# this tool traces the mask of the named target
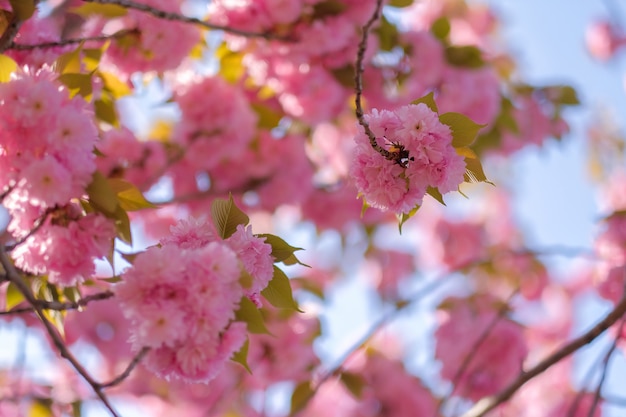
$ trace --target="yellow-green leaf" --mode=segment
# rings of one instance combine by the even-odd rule
[[[342,372],[340,376],[340,380],[349,391],[358,399],[360,399],[362,395],[364,387],[366,386],[366,382],[363,377],[357,374],[349,372]]]
[[[260,292],[266,300],[275,307],[295,310],[300,311],[296,302],[293,297],[291,286],[289,279],[281,269],[275,266],[274,267],[274,271],[273,278],[265,289]]]
[[[305,407],[309,400],[313,397],[314,393],[311,387],[311,381],[304,381],[297,385],[292,393],[291,400],[290,415],[294,415]]]
[[[98,211],[110,217],[115,215],[119,206],[119,203],[115,192],[111,187],[110,183],[104,175],[98,171],[93,174],[91,183],[88,186],[86,190],[88,195],[91,206]]]
[[[258,234],[257,237],[265,239],[265,243],[270,245],[272,248],[272,252],[271,254],[274,258],[275,262],[279,262],[283,261],[291,256],[295,251],[303,250],[302,248],[294,247],[285,242],[282,238],[271,234]]]
[[[131,90],[129,86],[124,82],[120,80],[117,76],[111,73],[107,72],[99,72],[98,74],[102,79],[104,83],[104,90],[110,93],[115,99],[131,94]]]
[[[269,107],[262,104],[257,103],[253,103],[251,106],[256,113],[258,117],[258,122],[257,124],[259,128],[267,129],[271,129],[277,127],[279,123],[283,116],[281,113],[276,111]]]
[[[449,20],[445,17],[440,17],[433,22],[430,29],[431,33],[437,38],[441,40],[446,39],[449,34],[450,30],[450,24]]]
[[[460,113],[449,112],[441,115],[439,117],[440,122],[449,126],[452,132],[453,139],[451,144],[456,148],[470,146],[475,140],[480,129],[486,126],[486,125],[477,124],[468,117]]]
[[[427,189],[426,193],[434,198],[441,204],[445,206],[447,206],[446,205],[444,201],[443,196],[439,190],[435,187],[429,186]]]
[[[94,106],[95,114],[98,119],[111,125],[115,127],[119,127],[119,121],[115,104],[111,99],[105,96],[103,96],[94,102]]]
[[[422,97],[412,101],[411,104],[416,104],[423,103],[427,105],[433,112],[438,113],[438,109],[436,103],[434,99],[434,94],[435,93],[431,92],[426,95]]]
[[[477,154],[471,149],[467,147],[461,147],[455,149],[457,154],[466,158],[478,158]]]
[[[448,62],[449,63],[454,66],[468,68],[479,68],[485,65],[480,49],[474,46],[448,46],[445,50],[445,55]]]
[[[230,50],[226,44],[221,44],[216,51],[216,55],[220,63],[220,68],[219,73],[225,80],[231,83],[235,83],[242,77],[245,72],[245,69],[242,63],[244,54]]]
[[[90,98],[93,91],[92,86],[92,73],[83,74],[85,73],[68,73],[66,72],[59,76],[58,80],[66,86],[67,86],[70,91],[72,96],[79,94],[86,99]]]
[[[355,73],[355,68],[353,64],[348,64],[342,67],[333,69],[330,71],[333,76],[343,87],[352,88],[354,87]]]
[[[235,313],[235,320],[247,323],[247,328],[250,333],[259,334],[270,334],[265,325],[263,317],[260,311],[248,297],[244,296],[240,302],[239,309]]]
[[[57,72],[61,74],[70,73],[80,73],[81,69],[81,56],[82,42],[77,48],[71,51],[61,55],[56,61],[56,68]]]
[[[335,16],[341,14],[345,10],[347,6],[341,1],[337,0],[325,0],[315,4],[313,7],[313,19],[321,19],[330,16]]]
[[[6,292],[5,307],[7,311],[11,309],[19,304],[24,301],[24,296],[17,288],[13,283],[9,283]]]
[[[416,214],[419,209],[421,206],[418,205],[412,209],[409,213],[402,213],[399,217],[399,222],[398,226],[400,235],[402,232],[402,228],[403,224]]]
[[[126,243],[132,246],[132,236],[130,224],[130,220],[126,211],[118,206],[117,209],[112,217],[115,221],[115,225],[118,238],[119,238]]]
[[[17,70],[17,63],[11,58],[5,55],[0,55],[0,82],[4,83],[10,81],[11,75],[13,73]]]
[[[413,4],[413,0],[390,0],[389,4],[387,5],[400,8],[407,7]]]
[[[37,399],[31,403],[28,412],[28,417],[53,417],[53,413],[51,409],[51,405],[52,403],[50,399]]]
[[[117,178],[107,179],[111,188],[116,194],[121,208],[127,211],[135,211],[150,208],[156,208],[157,206],[147,201],[139,189],[131,183],[125,180]]]
[[[249,222],[248,216],[236,206],[231,195],[230,195],[228,200],[224,199],[215,199],[211,205],[211,214],[214,224],[219,236],[223,239],[230,237],[235,232],[238,225],[242,225],[246,226]]]
[[[9,0],[13,11],[19,21],[24,21],[30,18],[34,13],[36,9],[34,0]]]
[[[394,25],[383,15],[379,26],[374,32],[378,35],[379,41],[379,46],[381,50],[387,51],[391,51],[394,47],[398,45],[398,28]]]
[[[69,11],[72,13],[77,14],[84,17],[89,17],[95,15],[99,15],[108,18],[115,18],[124,16],[127,14],[128,10],[124,7],[117,5],[111,4],[107,4],[87,3],[77,7],[71,8]]]
[[[241,349],[233,355],[232,360],[233,361],[242,365],[246,370],[249,374],[253,374],[247,362],[247,358],[249,347],[249,339],[246,339]]]
[[[493,185],[494,184],[488,181],[483,169],[482,165],[479,159],[473,158],[465,158],[466,167],[466,171],[464,177],[465,182],[485,182],[489,183]]]

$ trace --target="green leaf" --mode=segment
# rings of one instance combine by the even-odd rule
[[[329,70],[335,79],[337,81],[344,87],[350,88],[354,88],[355,76],[355,68],[353,64],[348,64],[342,67]]]
[[[340,376],[340,380],[349,391],[359,400],[362,396],[363,390],[366,385],[366,382],[363,377],[357,374],[349,372],[342,372]]]
[[[292,309],[301,312],[298,307],[298,306],[293,297],[292,291],[289,279],[281,269],[274,265],[274,271],[273,278],[265,289],[260,292],[266,300],[275,307],[280,308]]]
[[[125,210],[118,206],[116,211],[112,217],[115,221],[115,225],[118,239],[119,238],[126,243],[132,246],[132,236],[130,224],[130,220]]]
[[[430,30],[433,35],[437,38],[441,40],[445,40],[448,36],[450,31],[450,24],[449,20],[445,17],[441,17],[436,19],[431,26]]]
[[[306,278],[293,278],[289,281],[297,283],[297,287],[304,290],[309,292],[315,295],[321,299],[324,299],[324,291],[321,285],[310,279]]]
[[[88,3],[77,7],[71,8],[69,12],[85,17],[90,17],[94,15],[99,15],[108,18],[115,18],[124,16],[129,12],[126,8],[118,5],[110,4],[104,4]]]
[[[326,0],[315,4],[313,7],[313,19],[320,19],[331,16],[335,16],[341,14],[345,10],[347,6],[341,1],[337,0]]]
[[[413,0],[390,0],[388,4],[390,6],[396,7],[400,8],[407,7],[413,4]]]
[[[542,89],[546,96],[549,100],[556,104],[567,105],[579,105],[580,103],[576,91],[573,87],[569,86],[550,86]]]
[[[453,139],[452,142],[452,146],[456,148],[465,147],[471,145],[475,140],[480,129],[486,126],[486,125],[477,124],[468,117],[460,113],[449,112],[441,115],[439,117],[440,122],[449,126],[452,132]]]
[[[282,261],[284,265],[291,266],[289,265],[294,265],[298,264],[306,267],[311,268],[309,265],[305,264],[298,259],[293,253],[292,255],[291,255]]]
[[[92,86],[92,73],[85,74],[81,73],[64,73],[57,78],[63,84],[69,88],[72,97],[78,94],[86,99],[90,98],[93,91]]]
[[[83,61],[86,71],[93,72],[97,69],[103,54],[103,49],[99,48],[83,48]]]
[[[402,228],[403,224],[416,214],[420,207],[419,205],[415,207],[408,213],[402,213],[399,217],[399,222],[398,226],[400,235],[402,232]]]
[[[485,63],[482,57],[482,53],[480,49],[474,46],[448,46],[445,50],[445,55],[448,62],[449,63],[454,66],[466,68],[479,68],[485,65]]]
[[[52,402],[50,399],[38,398],[30,404],[28,412],[28,417],[53,417],[54,415],[51,408]]]
[[[95,115],[98,119],[111,125],[111,126],[118,127],[120,126],[116,108],[114,103],[109,97],[103,96],[94,102]]]
[[[251,106],[258,116],[258,120],[257,127],[265,129],[271,129],[277,127],[279,123],[283,116],[282,114],[265,105],[253,102]]]
[[[265,243],[270,245],[272,249],[271,255],[275,258],[275,262],[279,262],[283,261],[291,256],[295,251],[303,250],[302,248],[294,247],[285,242],[283,239],[275,235],[269,234],[258,234],[257,237],[260,238],[265,238]]]
[[[429,186],[427,189],[426,193],[434,198],[441,204],[445,206],[447,206],[446,205],[444,201],[443,196],[439,190],[435,187]]]
[[[34,0],[9,0],[13,11],[19,21],[24,21],[30,18],[34,13],[36,9]]]
[[[304,381],[297,385],[292,393],[291,400],[290,415],[294,415],[305,407],[308,402],[314,395],[314,391],[312,390],[310,381]]]
[[[12,282],[10,282],[6,290],[5,308],[8,311],[19,304],[24,301],[24,296]]]
[[[242,225],[246,226],[249,222],[248,216],[236,206],[231,195],[229,195],[229,199],[215,199],[211,205],[211,214],[215,228],[222,239],[226,239],[232,235],[235,232],[238,225]]]
[[[3,83],[10,81],[11,75],[13,73],[17,70],[18,67],[16,62],[11,58],[5,55],[0,55],[0,82]]]
[[[120,98],[131,94],[131,90],[129,86],[124,82],[120,80],[117,76],[109,72],[99,72],[98,74],[104,82],[104,90],[108,92],[115,98]]]
[[[242,347],[239,351],[234,354],[231,360],[242,365],[246,370],[249,374],[253,374],[247,362],[247,358],[249,347],[249,339],[246,339],[243,346]]]
[[[251,300],[244,296],[240,302],[239,309],[235,313],[235,318],[237,321],[246,322],[249,333],[260,334],[270,334],[265,325],[263,317],[260,311]]]
[[[131,183],[125,180],[117,178],[108,179],[111,189],[115,192],[121,208],[127,211],[136,211],[148,208],[157,208],[157,206],[147,201],[139,189]]]
[[[61,74],[68,73],[80,73],[81,69],[81,56],[82,42],[77,48],[71,51],[61,55],[56,61],[56,71]]]
[[[72,413],[72,417],[81,417],[82,415],[82,401],[78,400],[71,403]]]
[[[494,185],[492,182],[488,181],[485,174],[481,163],[479,159],[475,158],[465,158],[466,167],[466,171],[464,177],[465,182],[473,183],[474,182],[486,182],[490,184]]]
[[[113,276],[115,277],[105,278],[96,278],[100,281],[102,281],[113,284],[117,283],[122,282],[122,280],[120,276]]]
[[[432,111],[436,113],[438,113],[438,109],[436,103],[434,99],[434,94],[435,93],[431,92],[426,95],[422,97],[412,101],[411,104],[416,104],[423,103],[427,105],[430,109]]]
[[[222,77],[223,78],[230,83],[235,83],[244,75],[245,69],[242,63],[244,54],[242,53],[232,51],[224,42],[216,49],[216,56],[219,60],[220,64],[220,68],[219,72]]]
[[[98,211],[110,217],[114,216],[117,212],[119,204],[115,191],[111,188],[110,184],[103,174],[97,171],[93,174],[91,183],[88,185],[86,190],[88,195],[90,204]]]

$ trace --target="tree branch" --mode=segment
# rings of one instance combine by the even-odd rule
[[[151,349],[147,347],[143,347],[138,353],[132,360],[127,367],[119,376],[108,382],[104,383],[98,384],[101,388],[106,388],[114,386],[119,384],[129,376],[132,371],[140,362],[146,355]]]
[[[9,279],[18,289],[33,308],[44,325],[49,336],[62,357],[68,360],[74,368],[92,388],[93,390],[105,406],[114,417],[120,417],[111,404],[108,398],[104,393],[100,384],[93,379],[93,378],[68,349],[57,330],[44,313],[44,309],[40,306],[29,286],[24,282],[13,265],[4,248],[0,246],[0,263],[5,270]]]
[[[358,46],[354,80],[355,84],[355,114],[359,123],[363,128],[369,140],[372,147],[383,156],[387,159],[392,159],[393,155],[387,150],[383,148],[378,144],[376,136],[371,130],[364,116],[361,100],[363,86],[362,85],[362,77],[364,70],[364,65],[363,63],[367,46],[367,41],[371,27],[380,18],[382,7],[382,0],[377,0],[374,13],[362,28],[362,36]]]
[[[92,301],[109,299],[113,297],[114,293],[110,291],[104,291],[104,292],[88,295],[75,302],[61,302],[55,301],[35,300],[37,306],[44,310],[64,311],[71,310],[75,310],[85,306]],[[7,311],[0,312],[0,315],[21,314],[21,313],[36,312],[36,309],[32,305],[28,307],[18,308]]]
[[[587,332],[563,346],[555,352],[529,370],[523,373],[513,382],[507,387],[499,393],[493,396],[485,398],[474,405],[471,409],[464,413],[462,417],[481,417],[509,399],[526,383],[552,366],[575,352],[582,347],[592,342],[605,331],[623,317],[626,312],[626,296],[620,300],[620,301],[611,312],[610,312],[598,323]]]
[[[55,42],[47,42],[36,44],[22,44],[11,42],[6,49],[21,51],[25,51],[39,49],[59,47],[78,44],[84,42],[97,42],[120,38],[132,34],[137,34],[139,33],[138,29],[124,29],[112,34],[72,39],[66,39]]]
[[[208,29],[219,30],[235,35],[252,38],[263,38],[269,40],[293,41],[291,39],[268,32],[259,33],[242,30],[220,25],[209,23],[200,19],[158,9],[151,6],[129,0],[81,0],[88,3],[111,4],[118,5],[125,8],[141,11],[152,15],[158,18],[166,20],[177,21],[198,25]]]

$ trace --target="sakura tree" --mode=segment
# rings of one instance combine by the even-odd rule
[[[607,416],[605,404],[624,403],[604,382],[613,358],[623,355],[626,313],[626,180],[622,155],[607,149],[604,130],[591,130],[590,153],[603,169],[597,175],[604,216],[589,248],[532,248],[513,214],[511,196],[517,184],[503,167],[522,150],[540,149],[546,141],[568,140],[567,109],[580,103],[574,89],[566,85],[532,85],[526,82],[513,57],[498,40],[499,18],[487,5],[457,0],[0,0],[0,194],[4,219],[0,249],[0,303],[6,352],[0,370],[0,416],[362,416]],[[377,318],[346,347],[333,342],[327,321],[341,285],[356,278],[362,291],[338,303],[348,312],[365,297]],[[580,299],[591,292],[612,306],[587,329],[578,327],[573,313]],[[625,44],[623,35],[604,23],[590,33],[590,48],[606,59]],[[573,379],[577,352],[609,342],[582,385]],[[555,268],[552,257],[568,255],[569,268]],[[26,348],[26,339],[40,341],[36,356]],[[614,137],[611,145],[623,150],[624,140]]]

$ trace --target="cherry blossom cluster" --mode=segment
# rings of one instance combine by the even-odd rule
[[[454,384],[454,392],[459,395],[476,401],[484,397],[497,393],[516,378],[520,372],[528,351],[522,327],[518,324],[505,317],[498,317],[496,301],[484,295],[482,298],[468,299],[449,298],[442,303],[445,309],[442,313],[440,325],[435,334],[436,344],[435,356],[442,362],[441,376]]]
[[[459,184],[464,181],[465,165],[464,158],[458,154],[453,146],[451,129],[440,121],[437,113],[423,103],[402,106],[395,111],[375,109],[365,118],[377,140],[378,145],[392,154],[394,158],[387,158],[373,148],[363,128],[354,136],[357,145],[352,167],[350,171],[358,189],[370,206],[399,213],[407,213],[422,203],[423,198],[429,187],[437,188],[442,194],[458,189]]]
[[[197,382],[207,382],[215,377],[228,359],[242,347],[247,335],[245,323],[233,321],[241,299],[245,294],[258,301],[258,292],[265,288],[273,275],[271,247],[261,239],[253,236],[250,229],[239,225],[236,232],[225,241],[217,238],[211,225],[202,219],[197,220],[192,218],[171,228],[171,235],[161,240],[161,244],[150,248],[137,256],[132,266],[123,275],[123,280],[115,289],[125,315],[131,322],[131,340],[135,351],[145,347],[151,348],[146,360],[146,366],[159,376]],[[245,288],[242,267],[252,278],[251,286]]]

